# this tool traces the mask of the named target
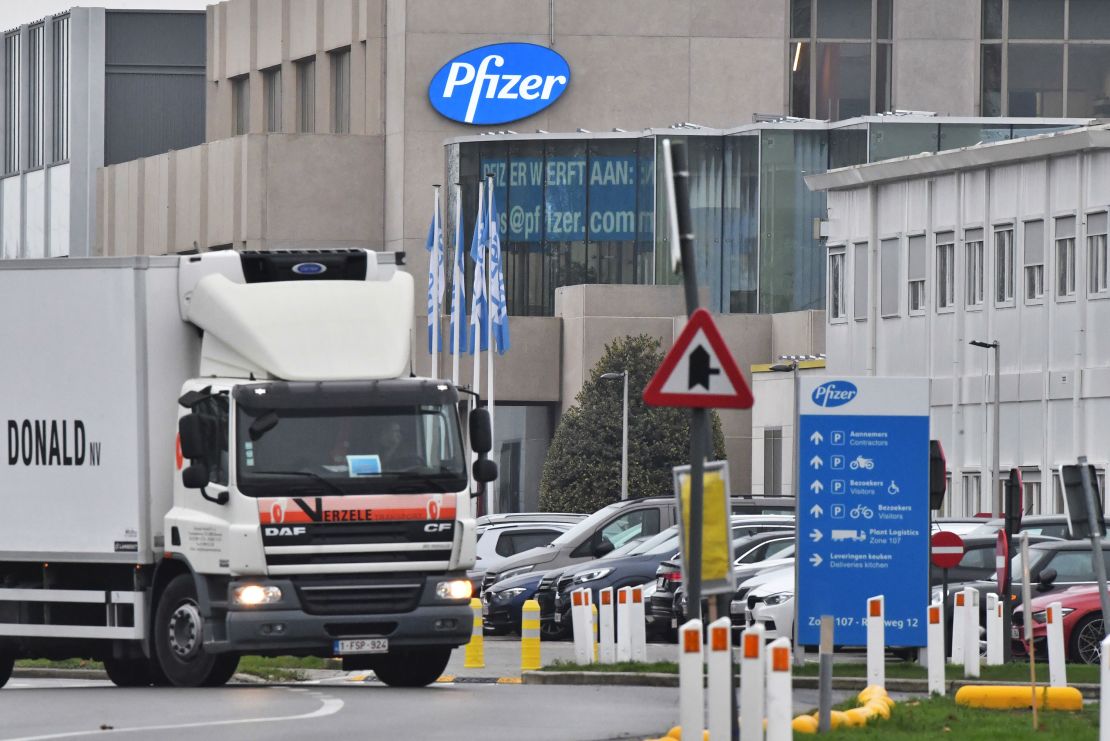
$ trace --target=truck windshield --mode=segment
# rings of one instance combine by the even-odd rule
[[[320,494],[358,494],[435,492],[457,492],[467,487],[466,461],[459,434],[456,409],[453,404],[414,404],[410,405],[321,408],[306,407],[253,409],[239,405],[237,419],[237,479],[240,490],[250,496],[272,496],[296,490],[311,490]]]

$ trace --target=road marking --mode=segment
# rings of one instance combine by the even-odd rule
[[[158,725],[124,728],[101,729],[60,733],[11,739],[7,741],[48,741],[54,739],[74,738],[88,736],[102,736],[114,734],[161,731],[222,726],[306,720],[334,715],[344,707],[344,700],[311,693],[322,701],[321,707],[309,713],[297,715],[274,717],[265,717],[191,723]]]

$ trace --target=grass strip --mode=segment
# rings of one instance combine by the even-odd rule
[[[596,663],[588,664],[580,664],[563,660],[557,660],[540,668],[541,671],[607,672],[658,673],[678,674],[678,666],[676,662],[634,662],[630,661],[605,664]]]

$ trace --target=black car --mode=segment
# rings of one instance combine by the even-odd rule
[[[1022,518],[1019,532],[1027,532],[1031,535],[1040,535],[1063,539],[1070,539],[1067,516],[1062,514],[1050,514],[1048,515],[1027,515]],[[985,520],[976,528],[967,533],[965,537],[993,536],[1004,527],[1004,518],[995,518]],[[1104,522],[1110,526],[1110,518],[1105,518]]]

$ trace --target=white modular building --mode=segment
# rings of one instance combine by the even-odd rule
[[[1002,479],[1013,466],[1022,469],[1026,513],[1063,512],[1060,468],[1084,455],[1097,467],[1101,484],[1110,458],[1110,283],[1107,240],[1110,199],[1110,127],[1092,127],[840,169],[806,178],[811,188],[828,191],[826,344],[828,373],[840,375],[927,376],[931,381],[931,434],[943,442],[951,481],[943,514],[966,515],[992,511],[991,485],[996,434]],[[981,346],[998,342],[1000,425],[993,429],[993,348]]]

